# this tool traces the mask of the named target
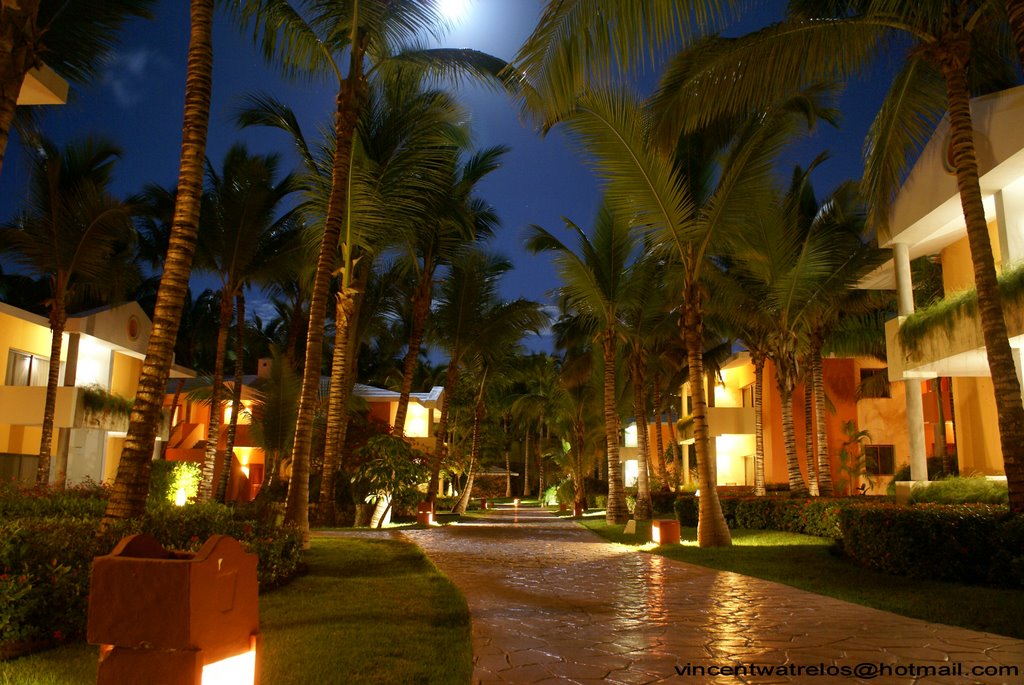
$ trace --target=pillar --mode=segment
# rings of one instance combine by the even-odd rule
[[[911,481],[927,481],[928,477],[923,414],[922,385],[921,380],[916,378],[904,378],[908,433],[910,453]],[[898,311],[899,317],[906,317],[914,312],[913,292],[908,245],[901,243],[894,245],[893,253],[896,276]]]

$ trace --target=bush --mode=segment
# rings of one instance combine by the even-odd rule
[[[195,552],[210,535],[225,534],[236,538],[248,551],[258,555],[257,574],[261,590],[277,586],[294,576],[299,569],[302,539],[298,530],[275,526],[273,521],[245,517],[254,513],[247,509],[237,511],[220,504],[189,505],[181,508],[155,502],[142,517],[118,524],[99,537],[98,524],[105,505],[105,490],[94,485],[64,490],[23,490],[4,488],[0,503],[6,514],[0,521],[0,644],[61,641],[83,637],[88,606],[89,576],[93,557],[108,553],[123,536],[139,532],[152,533],[165,547]]]
[[[61,488],[47,486],[21,487],[17,483],[0,482],[0,520],[24,517],[98,518],[103,515],[110,490],[105,486],[91,481]]]
[[[201,466],[195,462],[157,460],[152,462],[149,492],[149,497],[153,500],[171,503],[175,503],[179,488],[184,490],[186,502],[195,502],[197,496],[202,474]]]
[[[654,513],[659,514],[673,513],[674,503],[677,497],[676,493],[666,489],[651,492],[651,500]]]
[[[967,504],[965,503],[1008,504],[1008,487],[1005,481],[991,481],[982,476],[972,476],[970,477],[949,477],[943,480],[938,480],[927,485],[916,487],[911,490],[910,503],[916,503]]]
[[[806,498],[794,499],[779,497],[723,497],[719,500],[728,526],[737,528],[779,530],[835,539],[841,536],[839,513],[847,507],[858,506],[861,502],[860,498]],[[685,494],[675,500],[675,516],[682,526],[695,527],[698,522],[699,498]]]
[[[924,577],[955,582],[1009,585],[1024,585],[1024,516],[1010,516],[1004,507],[984,505],[938,505],[926,504],[907,507],[889,504],[845,508],[840,514],[843,552],[856,563],[887,573],[912,577]]]

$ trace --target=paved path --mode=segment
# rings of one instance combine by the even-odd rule
[[[907,683],[1024,683],[1024,641],[901,617],[742,575],[716,571],[637,552],[605,542],[591,532],[538,509],[495,508],[487,521],[405,532],[465,594],[471,611],[474,654],[474,683],[569,683]],[[676,669],[738,666],[744,664],[787,666],[790,672],[740,676],[705,670],[703,675],[678,675]],[[899,672],[909,666],[953,668],[961,662],[962,676],[913,677]],[[860,676],[793,674],[794,667],[851,668],[861,665]],[[973,667],[1016,666],[1021,675],[968,675]],[[870,675],[878,663],[895,670]]]

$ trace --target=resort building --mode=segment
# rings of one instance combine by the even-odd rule
[[[826,431],[833,484],[843,484],[842,492],[854,494],[863,486],[863,492],[883,495],[895,472],[910,460],[910,447],[906,429],[905,388],[903,383],[883,383],[867,396],[858,397],[858,386],[873,375],[886,372],[885,363],[872,358],[825,358],[823,362],[824,389],[827,400]],[[755,425],[754,404],[754,366],[747,352],[733,355],[709,385],[707,414],[711,454],[717,466],[717,481],[719,486],[754,486]],[[769,360],[764,368],[762,408],[766,483],[788,484],[788,473],[782,426],[782,404],[773,364]],[[799,383],[793,391],[793,412],[797,455],[803,475],[807,479],[807,421],[805,413],[805,386]],[[850,426],[854,432],[867,431],[867,438],[861,446],[846,445],[852,439],[843,426]],[[931,421],[941,421],[943,429],[937,433],[942,436],[948,428],[948,411],[941,415],[937,410],[929,415]],[[856,468],[852,460],[839,457],[845,445],[848,453],[865,457],[862,469]],[[693,429],[684,422],[680,437],[685,446],[693,443]],[[684,415],[688,415],[691,405],[689,382],[682,389]],[[927,445],[930,454],[934,452],[934,430],[929,430]],[[922,399],[929,406],[936,407],[936,395],[929,394]]]
[[[169,382],[165,402],[165,413],[170,418],[167,444],[163,456],[169,461],[203,462],[211,412],[210,402],[201,398],[204,393],[208,396],[209,378]],[[260,359],[257,374],[242,377],[241,399],[226,497],[228,501],[250,502],[258,492],[265,476],[266,455],[254,432],[252,411],[259,398],[259,385],[270,377],[271,359]],[[432,451],[443,391],[443,387],[435,387],[428,393],[411,393],[404,433],[416,448]],[[366,411],[371,418],[392,425],[397,411],[400,393],[356,383],[352,393],[366,404]],[[225,401],[222,405],[214,482],[218,483],[227,445],[227,428],[234,410],[233,402]],[[330,378],[323,378],[325,397]],[[225,384],[230,388],[234,382],[228,378]],[[287,470],[279,476],[287,480]]]
[[[974,286],[973,269],[956,179],[949,158],[949,119],[942,120],[895,199],[888,226],[879,232],[879,245],[893,249],[893,260],[862,281],[861,288],[896,289],[900,302],[900,317],[887,325],[888,374],[892,381],[903,381],[910,387],[938,377],[951,378],[955,435],[961,473],[1002,474],[1003,466],[993,389],[978,314],[970,308],[951,307],[950,299]],[[979,176],[997,272],[1004,279],[1019,274],[1024,256],[1024,111],[1024,86],[973,99],[971,104]],[[944,290],[947,300],[931,311],[942,313],[928,318],[932,320],[912,347],[902,345],[898,331],[914,310],[910,261],[921,256],[931,256],[941,264]],[[911,395],[906,410],[909,437],[915,445],[919,465],[911,479],[923,480],[922,466],[927,450],[921,433],[927,436],[927,400],[918,406]],[[1020,348],[1024,345],[1024,311],[1019,296],[1004,299],[1004,313],[1019,378],[1021,374]]]
[[[69,316],[63,338],[58,389],[54,417],[54,440],[52,452],[51,481],[65,475],[68,484],[90,479],[97,482],[114,480],[128,423],[126,404],[134,397],[152,323],[137,303],[132,302]],[[5,375],[0,391],[0,477],[34,483],[40,441],[48,372],[50,367],[51,333],[47,319],[0,302],[0,353]],[[193,376],[189,370],[175,366],[171,377]]]

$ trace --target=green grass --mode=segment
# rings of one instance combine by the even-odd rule
[[[279,685],[315,683],[469,683],[472,667],[468,609],[461,594],[413,545],[392,539],[314,538],[306,558],[310,572],[287,586],[259,598],[263,651],[261,682]],[[73,645],[9,662],[0,662],[0,685],[76,685],[95,681],[96,647]]]
[[[601,520],[584,520],[583,525],[613,542],[641,546],[643,550],[686,562],[725,571],[730,571],[781,583],[819,594],[923,620],[1024,638],[1024,624],[1019,620],[1024,613],[1024,589],[994,588],[891,576],[859,567],[836,555],[829,539],[775,531],[732,530],[734,546],[727,548],[700,548],[695,545],[696,529],[682,528],[683,545],[654,547],[649,541],[650,523],[638,523],[638,535],[623,536],[622,527],[610,525]]]

